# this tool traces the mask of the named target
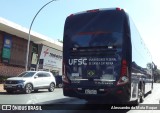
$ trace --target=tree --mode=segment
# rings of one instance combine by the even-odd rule
[[[153,72],[154,76],[154,82],[156,82],[160,83],[160,70],[158,69],[157,69]]]
[[[59,43],[60,42],[63,43],[63,40],[59,39],[57,39]]]

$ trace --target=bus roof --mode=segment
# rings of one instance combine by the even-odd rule
[[[92,13],[102,11],[107,11],[112,10],[123,11],[124,13],[124,9],[122,9],[118,7],[116,8],[107,8],[95,9],[83,11],[72,14],[67,17],[70,17],[76,15],[82,14],[85,13]]]

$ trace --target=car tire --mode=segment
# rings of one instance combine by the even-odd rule
[[[13,90],[6,90],[6,92],[12,94],[13,92]]]
[[[25,88],[25,92],[26,94],[30,94],[32,92],[33,88],[32,84],[28,83],[29,84],[26,84]]]
[[[62,84],[58,84],[58,87],[61,88],[62,88],[63,85]]]
[[[51,83],[48,90],[50,91],[48,92],[53,92],[55,88],[55,84],[53,83]]]

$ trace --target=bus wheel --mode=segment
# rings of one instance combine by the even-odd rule
[[[142,85],[139,85],[138,90],[137,94],[138,92],[137,96],[138,94],[137,100],[133,103],[137,104],[142,103],[144,100],[144,85],[140,84]]]
[[[151,95],[153,88],[153,83],[152,81],[151,90],[149,92]]]
[[[141,91],[141,93],[140,96],[141,94],[140,98],[140,102],[141,104],[144,100],[145,89],[144,85],[141,84],[141,89],[140,87]]]
[[[140,94],[141,91],[139,87],[138,89],[138,96],[136,102],[136,104],[139,104],[141,99],[141,92]]]
[[[137,101],[139,102],[137,102],[138,104],[143,102],[144,100],[144,85],[142,84],[140,84],[138,88],[138,97]]]

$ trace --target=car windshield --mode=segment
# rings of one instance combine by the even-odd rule
[[[34,72],[26,72],[22,73],[19,75],[17,76],[20,77],[31,77],[36,73]]]

